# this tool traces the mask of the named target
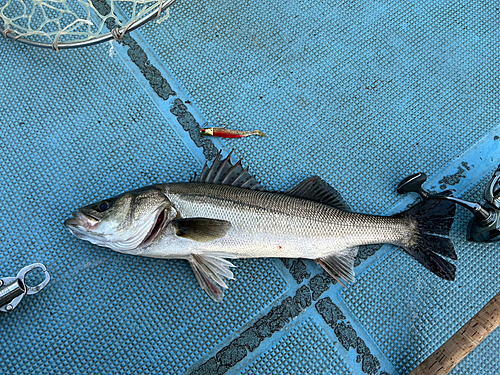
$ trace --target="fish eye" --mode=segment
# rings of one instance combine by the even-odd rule
[[[107,201],[101,201],[97,206],[97,211],[102,212],[108,210],[111,206],[111,202]]]

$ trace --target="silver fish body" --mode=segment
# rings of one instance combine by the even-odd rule
[[[313,259],[331,275],[341,281],[354,282],[354,262],[359,245],[388,243],[402,247],[425,267],[444,279],[454,280],[456,267],[438,255],[456,259],[456,254],[450,239],[443,237],[448,234],[455,214],[455,205],[448,201],[431,200],[420,203],[401,214],[385,217],[351,212],[338,192],[318,177],[308,178],[290,191],[283,193],[263,191],[258,182],[239,163],[231,164],[229,155],[224,161],[219,155],[209,168],[206,164],[201,174],[189,183],[171,183],[138,189],[79,209],[64,224],[77,237],[122,253],[147,257],[167,259],[174,258],[188,260],[201,287],[217,302],[223,298],[222,288],[227,288],[225,279],[233,279],[232,264],[226,259],[269,257]]]
[[[162,232],[150,245],[136,249],[131,252],[136,255],[160,258],[188,258],[194,252],[222,252],[237,258],[273,257],[319,259],[345,249],[367,244],[389,243],[401,246],[409,245],[415,233],[415,223],[406,217],[399,218],[376,216],[343,211],[317,202],[279,193],[251,190],[223,185],[195,183],[159,184],[172,206],[182,218],[199,217],[230,221],[231,227],[225,236],[206,242],[192,241],[175,235],[175,229],[170,224]]]

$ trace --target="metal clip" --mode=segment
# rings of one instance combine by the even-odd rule
[[[0,311],[6,312],[12,311],[20,302],[27,293],[29,295],[38,293],[42,289],[50,282],[50,275],[43,264],[39,263],[36,263],[25,267],[19,271],[16,277],[6,277],[0,279]],[[26,274],[35,269],[40,268],[45,274],[45,278],[39,285],[32,287],[26,284],[25,279]]]

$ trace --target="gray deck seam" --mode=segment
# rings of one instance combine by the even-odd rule
[[[170,127],[179,137],[198,162],[202,165],[208,160],[212,160],[219,149],[225,154],[229,153],[221,139],[203,137],[197,132],[198,128],[208,122],[194,105],[189,96],[161,61],[159,57],[152,49],[138,30],[126,34],[120,42],[110,42],[114,50],[128,69],[151,99]],[[182,125],[180,117],[176,115],[175,108],[180,106],[179,100],[184,107],[183,116],[189,116],[190,123],[186,127],[192,127],[188,133]],[[92,0],[94,4],[101,14],[109,11],[108,6],[100,0]],[[163,83],[169,86],[170,92],[161,96],[159,91],[162,87],[152,87],[153,82],[160,85]],[[126,19],[125,13],[115,6],[115,13],[122,19]],[[142,61],[143,55],[147,56],[147,61]],[[107,24],[107,28],[113,28],[112,24]],[[134,60],[133,58],[137,53],[141,54]],[[132,44],[135,47],[133,51],[129,48]]]

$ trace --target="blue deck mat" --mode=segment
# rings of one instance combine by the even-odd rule
[[[312,261],[257,259],[236,261],[235,277],[222,304],[213,302],[202,292],[187,263],[126,256],[76,239],[61,225],[75,208],[131,189],[155,183],[188,180],[217,149],[234,150],[267,189],[286,190],[310,175],[319,175],[339,190],[355,211],[376,214],[399,212],[412,200],[394,192],[399,179],[420,170],[430,175],[429,189],[455,188],[457,196],[478,201],[493,169],[500,163],[500,65],[500,8],[494,4],[453,2],[287,1],[216,1],[179,1],[164,24],[148,24],[124,39],[111,55],[109,44],[57,53],[28,47],[0,38],[2,61],[0,72],[0,228],[3,250],[0,254],[0,277],[15,275],[19,269],[33,262],[44,262],[54,279],[40,294],[26,297],[14,312],[0,315],[0,373],[31,374],[157,374],[406,374],[443,343],[499,291],[497,280],[500,269],[498,245],[480,245],[464,241],[469,213],[459,208],[451,235],[458,251],[457,280],[453,283],[437,279],[403,251],[390,246],[363,248],[356,270],[358,282],[346,289],[332,283]],[[500,371],[497,353],[500,337],[498,329],[456,367],[452,374],[494,374]],[[210,141],[196,137],[197,127],[206,122],[237,129],[261,129],[268,137]]]

